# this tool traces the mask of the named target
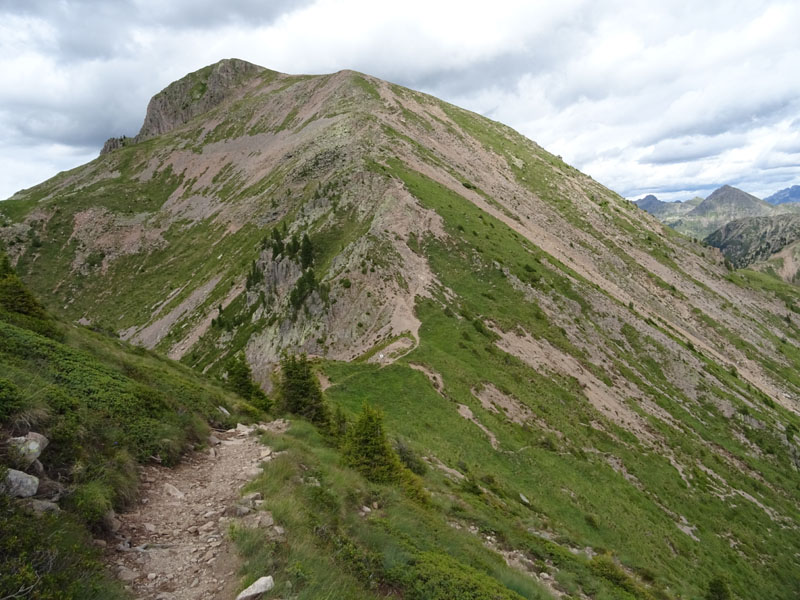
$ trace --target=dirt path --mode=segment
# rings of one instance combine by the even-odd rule
[[[260,463],[270,460],[272,450],[259,443],[251,428],[239,424],[237,429],[215,435],[208,450],[187,456],[179,466],[172,468],[150,466],[143,468],[139,502],[133,511],[116,516],[114,526],[117,530],[107,543],[105,557],[110,569],[127,585],[137,599],[179,600],[210,599],[229,600],[235,598],[239,580],[237,574],[239,560],[234,547],[225,535],[239,499],[241,487],[261,472]],[[259,427],[278,431],[285,430],[286,421],[276,421]]]

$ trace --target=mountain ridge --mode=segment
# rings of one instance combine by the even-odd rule
[[[282,352],[315,355],[331,404],[352,416],[364,402],[383,410],[388,428],[432,465],[424,484],[450,509],[417,517],[461,531],[494,531],[493,549],[534,560],[565,581],[553,593],[587,594],[601,588],[613,597],[649,598],[650,588],[637,573],[653,572],[653,594],[699,596],[715,572],[724,571],[739,594],[757,585],[784,599],[794,592],[783,576],[795,567],[797,505],[787,478],[800,460],[792,428],[797,426],[800,393],[797,302],[792,288],[762,273],[727,270],[720,252],[692,242],[502,124],[417,92],[349,70],[323,76],[291,76],[264,69],[216,105],[160,135],[124,145],[0,204],[0,233],[22,277],[62,316],[88,322],[171,356],[210,376],[225,377],[227,361],[242,354],[266,389]],[[590,546],[616,552],[601,561],[570,549]],[[770,565],[758,569],[751,548],[769,548]],[[524,576],[542,586],[549,580],[534,568]],[[413,542],[443,550],[423,536]]]
[[[792,186],[778,191],[764,199],[767,202],[771,204],[781,204],[789,202],[800,202],[800,185],[794,185]]]

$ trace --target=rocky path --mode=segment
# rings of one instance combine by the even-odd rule
[[[113,517],[110,524],[115,531],[108,541],[99,543],[106,546],[105,557],[110,568],[128,587],[137,599],[159,600],[220,599],[229,600],[235,598],[239,580],[236,573],[239,563],[235,548],[225,535],[232,518],[249,513],[260,505],[260,498],[249,498],[249,506],[240,499],[240,490],[250,480],[261,473],[260,464],[271,459],[273,451],[259,443],[257,436],[251,434],[255,428],[239,425],[236,429],[211,436],[208,450],[189,455],[175,468],[148,466],[143,469],[139,502],[133,511]],[[283,431],[289,425],[284,420],[257,426],[274,431]]]

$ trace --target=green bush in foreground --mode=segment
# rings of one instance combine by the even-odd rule
[[[67,516],[47,514],[39,515],[31,514],[5,496],[0,495],[0,598],[21,598],[43,600],[59,600],[71,598],[112,600],[126,597],[119,585],[108,578],[104,573],[96,551],[90,547],[85,531]]]

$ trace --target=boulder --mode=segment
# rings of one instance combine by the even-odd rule
[[[250,586],[241,592],[236,598],[236,600],[252,600],[262,597],[260,596],[274,588],[274,582],[272,576],[266,576],[260,578]]]
[[[1,491],[13,497],[25,498],[30,497],[36,494],[39,486],[39,478],[14,469],[9,469],[3,482],[0,486]]]
[[[14,452],[16,460],[22,468],[26,468],[36,461],[49,443],[48,439],[44,436],[35,432],[29,432],[26,436],[9,438],[8,444]]]

